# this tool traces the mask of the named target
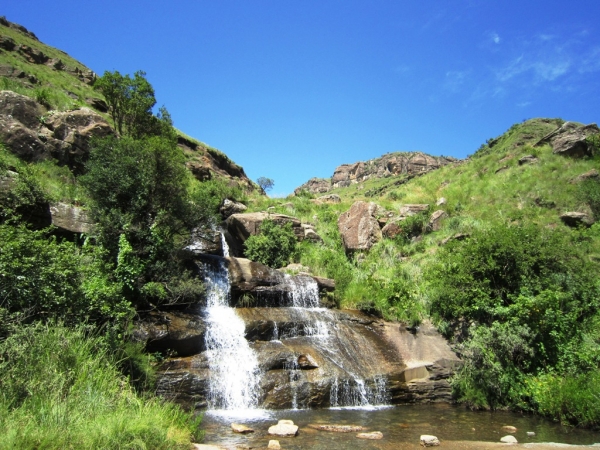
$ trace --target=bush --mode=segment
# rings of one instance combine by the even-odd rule
[[[292,224],[288,222],[284,226],[280,226],[271,220],[265,220],[261,223],[259,233],[248,238],[245,242],[245,255],[250,259],[275,268],[282,267],[289,263],[290,258],[295,251],[297,240],[292,228]]]

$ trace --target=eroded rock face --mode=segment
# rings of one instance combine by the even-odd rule
[[[299,195],[303,191],[307,191],[313,194],[325,193],[331,190],[331,182],[329,179],[317,178],[313,178],[308,181],[294,190],[295,195]]]
[[[350,210],[340,216],[338,220],[338,228],[340,232],[345,250],[351,252],[359,250],[368,250],[376,243],[382,239],[382,233],[376,217],[377,205],[373,202],[368,203],[360,201],[353,204]]]
[[[591,156],[592,150],[586,140],[589,136],[600,133],[600,130],[596,124],[582,125],[572,122],[566,122],[557,129],[540,140],[536,145],[537,146],[548,144],[552,145],[553,153],[571,157],[576,157]]]
[[[87,211],[79,207],[63,203],[58,203],[50,205],[50,211],[52,224],[62,230],[69,233],[88,233],[92,231],[94,223]]]

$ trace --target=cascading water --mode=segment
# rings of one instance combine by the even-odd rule
[[[222,231],[220,234],[221,238],[221,242],[222,252],[224,257],[229,257],[230,255],[230,250],[224,234]]]
[[[207,292],[206,323],[207,323],[206,342],[208,363],[211,371],[209,382],[208,402],[211,409],[240,410],[255,408],[258,403],[259,369],[257,359],[244,335],[245,329],[244,323],[236,313],[234,308],[229,307],[230,285],[227,270],[222,261],[205,267],[205,280]]]
[[[335,340],[336,334],[336,319],[328,309],[319,307],[319,300],[318,285],[312,277],[302,276],[293,277],[286,276],[286,281],[291,290],[290,294],[292,307],[297,311],[303,324],[302,330],[295,328],[289,330],[286,337],[291,338],[302,335],[312,340],[315,347],[335,366],[339,369],[340,376],[335,378],[330,388],[330,406],[335,408],[340,407],[371,407],[377,405],[385,405],[389,397],[387,392],[385,379],[381,376],[376,376],[368,383],[356,373],[348,362],[356,359],[356,355],[342,346]],[[296,395],[297,366],[287,368],[290,372],[290,383],[293,390],[293,407],[297,408]]]

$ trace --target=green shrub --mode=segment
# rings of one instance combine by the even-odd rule
[[[595,220],[600,220],[600,180],[596,178],[590,178],[583,181],[579,184],[579,196],[581,200],[588,204],[594,216]]]
[[[289,263],[291,257],[295,250],[297,241],[296,237],[289,222],[282,226],[277,224],[271,220],[265,220],[260,224],[260,229],[258,234],[251,236],[245,241],[245,255],[250,259],[275,268],[282,267]]]

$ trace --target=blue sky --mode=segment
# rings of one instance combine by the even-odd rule
[[[0,13],[32,30],[45,43],[60,48],[100,74],[109,69],[129,74],[141,69],[155,88],[159,105],[165,104],[180,130],[222,151],[243,167],[252,180],[264,175],[276,181],[270,196],[283,196],[313,176],[330,177],[336,166],[376,157],[388,152],[418,150],[463,158],[475,151],[486,139],[500,135],[514,123],[533,117],[555,117],[588,123],[599,121],[600,89],[600,0],[557,1],[553,0],[450,0],[396,1],[314,0],[112,1],[93,2],[69,1],[48,2],[21,0],[5,3]]]

